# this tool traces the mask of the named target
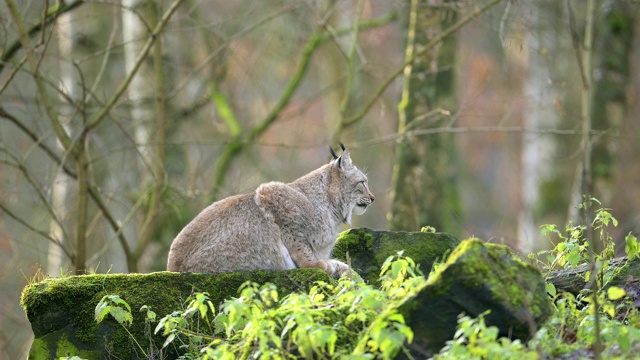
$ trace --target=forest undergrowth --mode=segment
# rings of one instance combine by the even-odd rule
[[[195,293],[187,299],[183,308],[161,318],[147,305],[135,312],[119,295],[105,295],[95,309],[95,318],[98,323],[111,315],[124,329],[134,321],[144,321],[152,334],[162,334],[165,339],[163,346],[143,345],[142,339],[132,339],[142,358],[164,358],[168,346],[177,347],[182,355],[179,359],[299,359],[390,359],[401,353],[412,359],[407,347],[414,335],[399,310],[400,306],[415,296],[428,282],[413,260],[400,253],[387,259],[380,272],[381,285],[377,288],[364,283],[354,272],[339,279],[337,284],[319,282],[307,292],[292,293],[281,298],[274,284],[245,283],[239,290],[238,297],[227,300],[218,307],[210,301],[207,293]],[[640,314],[634,305],[639,293],[608,284],[619,267],[608,266],[614,255],[614,241],[607,230],[618,225],[610,209],[601,207],[594,211],[590,224],[569,224],[563,230],[554,225],[541,225],[541,234],[549,239],[553,248],[529,255],[527,259],[547,275],[553,270],[572,269],[588,263],[594,271],[588,271],[583,275],[591,290],[584,290],[577,295],[558,290],[548,281],[547,292],[555,306],[554,313],[528,342],[499,336],[498,327],[486,325],[486,313],[474,318],[460,314],[456,334],[433,359],[632,359],[640,350]],[[637,238],[630,232],[625,239],[625,252],[629,261],[640,255]],[[593,252],[585,234],[594,234],[601,251]],[[596,199],[590,199],[591,204],[600,204]]]

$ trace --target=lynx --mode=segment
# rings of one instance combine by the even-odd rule
[[[168,258],[167,271],[211,273],[261,269],[276,270],[299,268],[320,268],[336,278],[349,269],[343,262],[330,258],[341,223],[351,224],[352,214],[362,215],[375,198],[369,190],[367,177],[352,163],[348,150],[340,143],[343,153],[338,157],[330,147],[333,159],[327,164],[290,183],[271,182],[260,185],[253,193],[233,196],[214,203],[206,208],[179,233],[172,243]]]

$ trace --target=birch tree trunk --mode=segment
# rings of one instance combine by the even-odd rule
[[[553,2],[544,1],[530,4],[526,6],[531,26],[527,35],[527,46],[529,50],[528,63],[524,91],[528,107],[524,114],[523,127],[527,129],[555,128],[559,125],[560,117],[554,104],[558,96],[552,85],[554,76],[550,67],[550,58],[557,59],[557,66],[566,68],[566,63],[557,54],[568,47],[560,42],[556,35],[556,31],[548,21],[562,11],[563,7]],[[525,132],[523,136],[521,159],[521,185],[520,189],[522,202],[518,217],[517,237],[519,250],[526,254],[537,250],[536,238],[539,238],[538,219],[535,214],[541,200],[541,188],[544,182],[553,177],[553,171],[552,160],[557,148],[555,135],[530,133]]]
[[[80,80],[78,70],[73,64],[76,54],[74,43],[78,36],[78,11],[71,11],[61,15],[57,20],[58,48],[61,60],[59,65],[60,77],[60,89],[67,97],[60,95],[59,118],[67,133],[71,135],[73,115],[76,111],[73,105],[68,103],[67,99],[77,100],[81,97]],[[57,218],[50,221],[49,230],[50,236],[61,244],[68,243],[70,238],[64,226],[69,215],[68,194],[73,191],[73,181],[59,166],[56,170],[51,189],[51,205]],[[59,276],[61,270],[66,264],[60,247],[50,241],[47,258],[47,275],[52,276]],[[57,150],[62,154],[66,151],[59,139],[55,142]]]
[[[141,66],[129,85],[127,92],[131,105],[131,116],[136,148],[139,154],[141,183],[146,185],[149,181],[149,175],[153,160],[153,154],[150,142],[150,130],[153,124],[154,114],[153,104],[154,94],[154,88],[153,67],[151,61],[145,61]],[[149,0],[122,0],[123,9],[122,18],[124,49],[125,67],[127,73],[131,72],[135,66],[136,60],[150,32],[148,20],[148,8],[154,4]]]
[[[136,147],[139,157],[139,171],[138,180],[140,184],[139,195],[149,198],[142,210],[137,242],[133,255],[128,261],[129,272],[138,272],[138,262],[151,241],[159,222],[158,216],[162,205],[162,197],[165,185],[164,161],[165,153],[166,104],[166,88],[164,70],[162,62],[162,41],[158,38],[149,59],[142,64],[128,87],[128,95],[131,102],[131,115]],[[124,11],[122,15],[123,27],[123,40],[125,44],[125,66],[128,74],[132,71],[144,44],[158,20],[158,4],[150,0],[123,0]]]

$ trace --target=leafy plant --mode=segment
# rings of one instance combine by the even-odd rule
[[[434,359],[516,359],[538,359],[538,354],[529,350],[526,345],[519,340],[513,340],[503,337],[498,338],[499,330],[496,326],[487,326],[485,322],[484,317],[489,314],[489,310],[475,318],[471,318],[463,314],[459,316],[457,330],[453,339],[447,342],[445,346],[439,354],[435,355]]]
[[[187,299],[185,309],[168,314],[157,322],[154,333],[160,333],[166,337],[163,347],[174,344],[182,350],[182,359],[244,359],[248,358],[273,359],[307,358],[332,359],[347,356],[351,358],[376,358],[391,359],[404,350],[405,342],[412,342],[413,333],[398,310],[400,306],[413,297],[425,286],[426,280],[414,262],[400,253],[383,262],[380,275],[381,286],[377,288],[353,279],[358,277],[343,276],[336,284],[318,282],[306,293],[293,293],[281,298],[274,284],[259,284],[248,282],[239,287],[239,297],[227,300],[217,310],[207,293],[195,293]],[[125,329],[132,319],[130,306],[117,295],[108,295],[103,298],[96,308],[96,320],[100,321],[110,313]],[[155,321],[156,315],[147,307],[143,307],[149,322]]]
[[[127,328],[133,321],[133,317],[130,305],[118,295],[104,295],[95,308],[95,319],[97,323],[101,323],[107,315],[111,315],[123,328],[128,334],[145,357],[150,357],[147,353]]]
[[[186,300],[183,308],[156,321],[156,314],[147,307],[140,308],[146,315],[146,325],[155,324],[154,333],[165,335],[164,347],[174,344],[181,352],[181,359],[277,359],[392,358],[405,349],[405,343],[413,341],[413,333],[398,310],[400,306],[413,297],[427,284],[413,260],[400,253],[386,260],[381,269],[379,288],[357,281],[357,276],[345,276],[336,283],[317,282],[308,292],[290,294],[282,298],[273,284],[244,283],[239,290],[238,297],[227,300],[217,309],[206,293],[195,293]],[[461,314],[455,335],[433,359],[480,359],[507,358],[528,359],[551,358],[591,358],[596,350],[593,345],[597,339],[602,344],[601,357],[608,359],[625,359],[640,351],[640,315],[625,290],[608,284],[615,271],[607,264],[613,255],[613,240],[607,230],[608,226],[616,226],[617,222],[608,208],[598,208],[588,225],[568,225],[562,233],[553,225],[543,225],[543,235],[560,239],[551,250],[540,252],[533,258],[543,271],[560,268],[569,269],[590,265],[591,257],[600,264],[594,278],[589,273],[586,280],[594,280],[598,286],[595,291],[585,291],[577,295],[559,291],[551,284],[547,284],[547,291],[554,301],[556,311],[528,342],[500,337],[498,329],[485,323],[485,313],[474,319]],[[96,308],[96,320],[100,321],[111,314],[125,329],[132,320],[131,308],[117,294],[104,297]],[[629,233],[625,239],[625,248],[630,259],[637,257],[640,251],[636,237]],[[594,233],[604,250],[595,252],[585,237],[588,232]]]
[[[558,292],[553,284],[547,283],[547,293],[553,298],[556,311],[543,327],[539,329],[528,343],[524,344],[518,341],[499,337],[497,328],[485,326],[484,313],[475,320],[463,315],[458,319],[458,329],[454,338],[436,355],[435,359],[481,359],[504,358],[532,359],[545,358],[594,358],[596,341],[602,344],[600,357],[608,359],[627,359],[640,350],[640,316],[623,288],[608,285],[616,270],[607,263],[614,257],[614,241],[607,230],[609,226],[617,226],[617,221],[609,208],[602,207],[595,210],[591,222],[586,225],[567,225],[563,233],[554,225],[543,225],[540,230],[544,236],[555,237],[560,241],[552,240],[553,248],[529,256],[544,272],[560,269],[573,269],[583,266],[591,266],[592,257],[596,263],[598,271],[593,278],[590,272],[586,272],[585,281],[595,281],[597,291],[585,290],[577,296],[564,292]],[[637,257],[640,250],[635,236],[630,233],[625,238],[625,249],[630,260]],[[590,246],[586,233],[593,233],[602,248],[599,252]],[[583,209],[589,208],[584,203],[579,207]],[[596,199],[590,198],[591,202],[600,203]]]
[[[610,208],[599,208],[594,211],[593,220],[589,225],[580,225],[568,224],[562,233],[554,224],[546,224],[541,226],[541,235],[548,237],[553,246],[552,250],[543,250],[537,253],[529,254],[529,258],[545,272],[561,269],[569,269],[589,264],[591,255],[593,256],[599,270],[596,278],[598,287],[606,286],[614,274],[608,263],[615,255],[615,243],[607,230],[609,226],[617,227],[618,223],[617,219],[613,216]],[[626,250],[630,258],[637,256],[639,249],[636,237],[629,233],[626,239]],[[586,235],[588,229],[597,232],[601,250],[593,249]],[[586,271],[585,280],[590,281],[591,271]],[[588,208],[585,201],[578,207],[584,210]],[[590,198],[590,202],[600,203],[596,198]],[[554,289],[548,288],[550,294],[555,295]]]

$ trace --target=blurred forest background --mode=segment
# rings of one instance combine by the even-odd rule
[[[169,0],[89,0],[85,1],[2,0],[0,8],[0,359],[25,358],[31,339],[30,327],[19,305],[20,290],[36,277],[87,273],[149,272],[163,270],[171,241],[181,228],[212,201],[237,193],[250,192],[263,181],[291,181],[329,161],[328,147],[344,141],[358,167],[367,171],[376,202],[365,215],[354,218],[354,226],[415,231],[426,225],[464,238],[473,235],[492,242],[505,243],[524,253],[548,247],[550,240],[540,236],[539,225],[582,221],[576,206],[586,193],[599,199],[621,223],[612,232],[618,241],[629,231],[640,231],[640,25],[638,0],[459,0],[311,0],[227,1]]]

